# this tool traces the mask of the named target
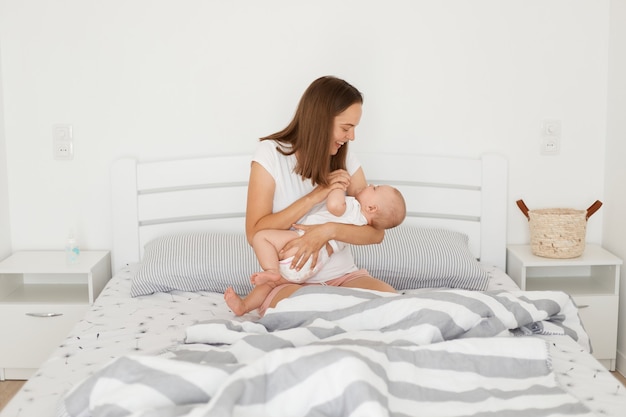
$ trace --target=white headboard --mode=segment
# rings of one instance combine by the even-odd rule
[[[145,243],[160,235],[196,231],[235,231],[243,233],[251,155],[231,155],[186,159],[143,162],[131,158],[119,159],[112,167],[113,241],[112,261],[115,272],[128,263],[139,262]],[[393,185],[402,191],[407,203],[407,218],[403,224],[448,228],[469,234],[471,250],[479,260],[505,269],[507,189],[507,162],[503,157],[487,153],[479,159],[423,156],[406,154],[376,154],[358,153],[369,183]]]

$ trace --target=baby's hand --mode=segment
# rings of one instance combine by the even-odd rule
[[[345,191],[349,186],[351,181],[351,177],[346,170],[339,169],[334,171],[330,173],[329,178],[329,187],[333,189],[342,189]]]

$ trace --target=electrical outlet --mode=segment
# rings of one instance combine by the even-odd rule
[[[54,143],[54,158],[57,160],[69,160],[73,159],[73,146],[72,142],[65,142],[59,141]]]
[[[53,157],[57,160],[73,160],[73,130],[71,125],[67,124],[58,124],[53,126],[52,137],[53,135]]]
[[[558,155],[560,152],[561,128],[561,121],[552,119],[550,120],[544,120],[542,126],[541,154],[546,155]]]
[[[548,137],[544,136],[542,140],[542,154],[547,155],[558,155],[560,150],[560,141],[558,137]]]

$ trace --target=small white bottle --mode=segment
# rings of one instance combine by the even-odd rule
[[[66,258],[67,265],[76,264],[80,261],[79,260],[80,251],[75,238],[73,231],[70,231],[65,248]]]

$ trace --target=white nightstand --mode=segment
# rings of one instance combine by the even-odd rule
[[[580,257],[569,259],[552,259],[533,255],[529,245],[510,245],[507,249],[507,274],[512,277],[522,290],[560,290],[570,294],[579,308],[579,313],[585,328],[591,339],[594,357],[611,370],[615,370],[619,296],[619,284],[621,259],[597,245],[587,244],[584,252]]]
[[[15,253],[0,263],[0,379],[27,379],[43,362],[66,336],[74,325],[81,319],[88,308],[95,300],[111,276],[111,266],[109,251],[85,251],[80,253],[79,264],[66,265],[65,251],[23,251]]]

